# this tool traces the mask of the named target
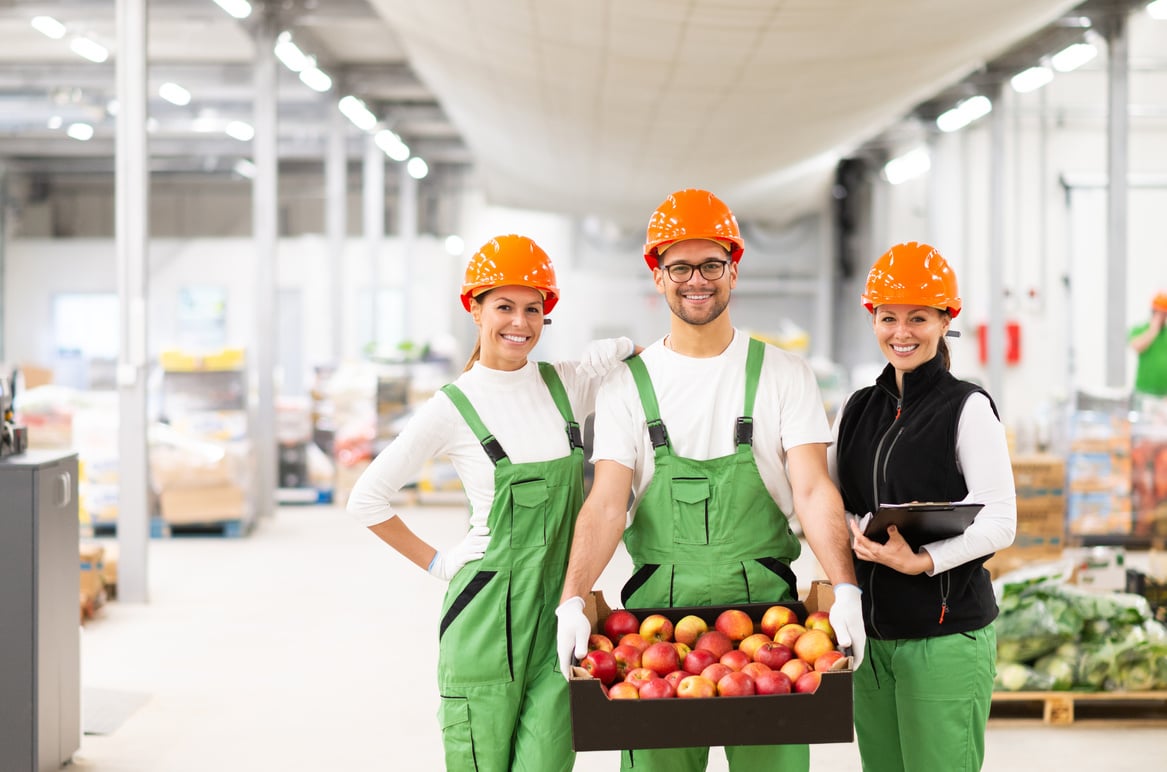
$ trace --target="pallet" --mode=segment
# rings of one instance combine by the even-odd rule
[[[1093,719],[1132,726],[1136,725],[1167,726],[1167,691],[1106,692],[1030,691],[1026,692],[993,692],[990,719],[995,722],[1017,720],[1029,723],[1039,717],[1042,723],[1048,725],[1070,725],[1085,719]],[[1040,717],[1033,712],[1040,708]]]
[[[161,518],[152,518],[150,522],[150,537],[155,538],[163,538],[193,536],[213,536],[229,538],[237,538],[247,535],[252,524],[248,521],[237,519],[201,522],[183,523],[169,523]]]

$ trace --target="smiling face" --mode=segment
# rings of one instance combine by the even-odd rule
[[[543,297],[539,290],[522,286],[504,286],[492,289],[471,301],[471,312],[475,322],[479,327],[479,336],[481,348],[480,360],[483,365],[492,369],[510,371],[520,369],[526,364],[528,355],[540,338],[544,324]]]
[[[705,239],[688,239],[672,245],[660,259],[660,266],[653,271],[657,291],[664,295],[669,306],[675,316],[691,325],[706,325],[718,319],[728,306],[732,289],[736,285],[737,265],[731,262],[729,253],[716,243]],[[696,267],[711,261],[724,261],[728,263],[723,274],[717,279],[706,279]],[[692,275],[684,282],[674,281],[667,273],[668,267],[683,263],[693,267]]]
[[[874,332],[884,355],[897,371],[897,381],[901,382],[902,374],[913,370],[931,360],[937,353],[940,340],[948,331],[950,319],[947,313],[936,308],[897,304],[886,304],[876,307],[873,314]]]

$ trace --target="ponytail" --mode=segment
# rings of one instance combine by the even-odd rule
[[[481,340],[476,340],[474,348],[462,372],[468,372],[479,359],[481,355]]]

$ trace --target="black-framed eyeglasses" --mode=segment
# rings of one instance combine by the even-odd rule
[[[687,263],[677,263],[664,267],[663,270],[669,275],[670,279],[677,283],[685,283],[692,277],[694,270],[698,270],[703,278],[710,281],[720,279],[724,274],[729,260],[708,260],[695,266]]]

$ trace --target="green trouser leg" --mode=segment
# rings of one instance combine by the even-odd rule
[[[784,772],[809,769],[809,746],[803,745],[783,746],[733,746],[724,748],[730,770],[750,772],[757,770],[773,770]],[[688,748],[623,751],[621,759],[621,770],[635,770],[639,772],[646,770],[667,770],[671,772],[703,772],[707,768],[709,748]]]
[[[985,754],[984,735],[990,706],[996,659],[996,637],[993,625],[978,630],[932,638],[905,640],[868,640],[864,662],[854,675],[854,718],[863,771],[868,772],[974,772],[981,769]]]

